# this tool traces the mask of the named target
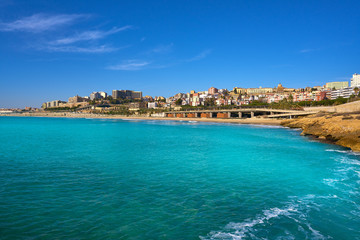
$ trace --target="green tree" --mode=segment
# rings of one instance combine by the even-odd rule
[[[289,99],[290,102],[293,102],[293,96],[294,95],[290,94],[288,99]]]
[[[343,104],[347,103],[348,100],[342,97],[338,97],[337,100],[336,98],[334,104],[337,105]]]
[[[357,87],[355,87],[354,90],[356,96],[360,95],[359,94],[359,88]]]
[[[175,101],[175,104],[178,106],[182,105],[182,100],[180,97],[179,99]]]
[[[204,105],[207,106],[215,106],[215,99],[213,98],[206,98],[204,102]]]

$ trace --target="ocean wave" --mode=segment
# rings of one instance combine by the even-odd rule
[[[330,152],[334,152],[343,153],[351,155],[360,156],[360,153],[354,152],[351,150],[343,150],[331,149],[327,149],[324,151]]]
[[[255,225],[262,225],[267,224],[270,219],[278,217],[282,215],[289,215],[293,212],[297,212],[296,206],[291,206],[282,209],[278,208],[272,208],[268,210],[264,210],[262,215],[259,216],[252,220],[248,220],[240,223],[235,223],[231,222],[225,226],[225,231],[210,232],[210,234],[206,237],[199,237],[203,240],[228,239],[242,239],[248,236],[254,229]]]
[[[360,162],[359,160],[351,159],[353,158],[344,157],[340,157],[342,158],[338,158],[337,161],[338,161],[345,164],[351,165],[360,166]]]
[[[129,121],[146,121],[146,119],[136,119],[124,118],[120,118],[120,120]]]
[[[323,183],[324,183],[329,186],[334,187],[335,187],[335,185],[338,181],[339,183],[339,179],[323,179]]]
[[[327,149],[324,151],[332,152],[347,153],[352,152],[349,150],[341,150],[331,149]]]
[[[239,223],[229,222],[222,230],[216,231],[212,231],[206,236],[200,236],[200,239],[205,240],[217,240],[219,239],[224,240],[259,239],[263,239],[261,233],[267,235],[269,227],[275,225],[274,221],[279,221],[280,224],[285,221],[289,224],[294,223],[297,227],[298,231],[302,232],[308,239],[319,239],[319,240],[332,238],[331,237],[325,236],[318,230],[317,230],[311,225],[307,219],[308,215],[308,211],[312,210],[319,211],[319,205],[314,202],[316,198],[323,198],[327,199],[338,198],[336,195],[320,196],[310,194],[300,198],[294,196],[289,198],[293,198],[293,200],[282,208],[277,207],[268,209],[262,211],[262,214],[256,215],[256,217],[252,219],[248,219]],[[278,236],[277,239],[295,239],[295,238],[288,229],[283,229],[284,232],[282,236]]]

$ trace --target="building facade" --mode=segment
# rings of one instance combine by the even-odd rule
[[[335,99],[339,97],[348,98],[352,95],[356,93],[355,92],[353,88],[351,87],[346,87],[348,88],[343,88],[336,90],[331,91],[331,99]]]
[[[107,93],[105,92],[94,92],[90,94],[90,99],[93,100],[99,99],[103,99],[107,97]]]
[[[158,107],[158,103],[156,102],[148,102],[148,108],[150,109],[154,109]]]
[[[349,85],[348,81],[342,81],[340,82],[332,82],[326,83],[326,88],[329,89],[333,90],[333,89],[337,90],[342,88],[346,88],[350,86]]]
[[[247,94],[260,94],[271,93],[273,92],[273,88],[264,88],[260,87],[258,88],[248,88],[247,90]]]
[[[115,99],[142,99],[142,93],[141,91],[123,90],[113,90],[112,93],[112,97]]]
[[[357,87],[360,88],[360,74],[355,73],[351,79],[351,87],[353,88]]]
[[[214,87],[212,87],[208,89],[208,94],[213,95],[217,93],[218,93],[218,89]]]
[[[65,101],[55,100],[54,101],[46,102],[42,104],[42,107],[45,108],[51,108],[60,107],[60,103],[61,104],[67,103]]]
[[[88,98],[81,97],[77,95],[78,96],[70,97],[68,100],[69,103],[74,103],[87,102],[88,100]]]

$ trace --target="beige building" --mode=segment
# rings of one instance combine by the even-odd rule
[[[331,89],[331,90],[335,88],[336,90],[339,89],[345,88],[349,87],[349,85],[348,81],[342,81],[340,82],[330,82],[325,84],[327,85],[325,85],[327,89]]]
[[[260,87],[258,88],[248,88],[247,90],[247,94],[262,94],[271,93],[273,92],[273,88],[264,88]]]
[[[246,93],[246,89],[244,88],[234,87],[233,90],[234,93],[239,94],[245,94]]]
[[[68,100],[68,102],[71,103],[75,103],[86,102],[90,100],[87,98],[81,97],[77,95],[78,96],[70,97]]]

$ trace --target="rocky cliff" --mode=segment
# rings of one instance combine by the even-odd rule
[[[360,152],[360,113],[358,112],[356,113],[319,113],[315,115],[310,116],[296,119],[282,121],[281,125],[288,127],[295,128],[300,128],[303,130],[302,135],[312,135],[317,137],[320,139],[329,140],[339,145],[350,148],[354,151]]]

